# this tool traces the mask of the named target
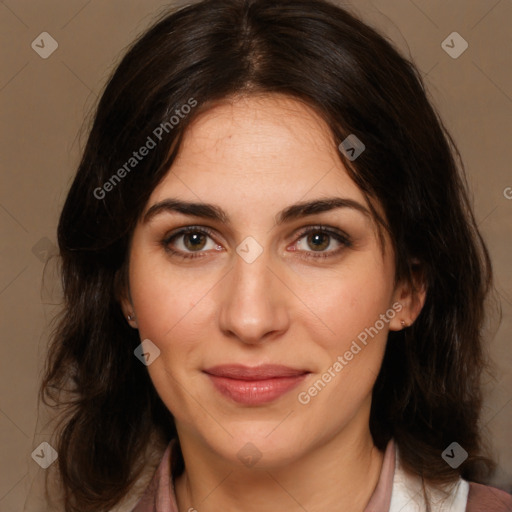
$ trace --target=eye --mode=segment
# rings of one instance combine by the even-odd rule
[[[320,225],[306,228],[299,233],[297,242],[289,250],[301,253],[300,257],[307,258],[325,258],[335,256],[352,245],[349,236],[337,229]],[[166,236],[162,241],[165,250],[173,256],[188,259],[203,257],[205,252],[209,250],[221,251],[223,247],[215,242],[212,238],[214,231],[206,227],[188,226]]]
[[[202,253],[209,249],[218,250],[222,250],[221,246],[212,240],[213,231],[205,227],[189,226],[174,233],[172,233],[163,240],[162,244],[167,252],[183,258],[193,258],[202,257]]]
[[[307,228],[299,233],[299,238],[293,251],[303,252],[301,257],[310,258],[325,258],[337,255],[346,248],[352,245],[350,238],[343,232],[335,228],[328,228],[320,225]]]

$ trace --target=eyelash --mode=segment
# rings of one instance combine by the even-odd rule
[[[352,246],[352,242],[347,235],[340,231],[320,225],[308,227],[302,230],[297,236],[296,243],[307,235],[312,233],[326,235],[333,238],[343,246],[336,250],[324,252],[306,251],[296,251],[304,253],[300,257],[307,259],[312,258],[320,258],[324,259],[338,255],[344,249]],[[196,253],[183,253],[170,247],[171,242],[178,237],[191,233],[198,233],[208,236],[213,239],[214,231],[207,227],[191,226],[180,229],[180,230],[165,237],[162,241],[164,248],[169,254],[180,257],[184,259],[194,259],[199,257],[203,257],[204,252],[200,251]]]

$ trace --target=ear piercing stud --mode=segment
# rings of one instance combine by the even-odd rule
[[[128,321],[130,321],[134,319],[134,316],[130,314],[128,314],[127,317]]]
[[[405,328],[407,325],[405,321],[403,320],[400,321],[402,328]]]

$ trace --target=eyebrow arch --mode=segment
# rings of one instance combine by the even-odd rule
[[[297,203],[287,207],[278,213],[276,217],[276,225],[280,225],[287,222],[303,217],[341,208],[349,208],[357,211],[370,218],[372,217],[370,211],[364,206],[355,200],[347,198],[332,197]],[[206,203],[197,203],[169,198],[154,204],[150,207],[143,217],[142,222],[146,223],[159,214],[166,212],[177,212],[184,215],[193,216],[214,220],[229,225],[230,223],[229,216],[218,206]]]

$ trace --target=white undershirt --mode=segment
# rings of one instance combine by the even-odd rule
[[[395,446],[396,463],[393,481],[393,485],[389,512],[426,512],[426,507],[422,483],[421,478],[404,471],[400,463],[398,451]],[[448,488],[445,493],[434,489],[426,483],[427,494],[432,512],[465,512],[467,503],[469,488],[469,483],[460,478],[457,482]]]

